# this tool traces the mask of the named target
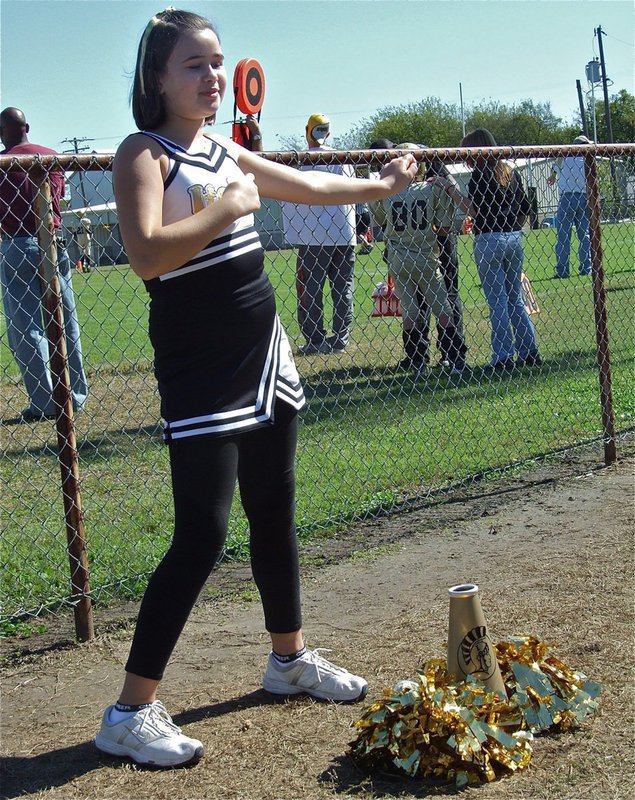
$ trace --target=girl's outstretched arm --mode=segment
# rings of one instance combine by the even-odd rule
[[[456,181],[444,177],[439,175],[436,175],[427,179],[427,183],[440,186],[450,197],[460,211],[464,214],[470,216],[475,216],[475,211],[471,199],[463,195]]]
[[[155,278],[185,263],[199,252],[223,230],[237,219],[258,209],[261,204],[253,175],[246,175],[227,186],[222,197],[199,212],[169,225],[163,225],[162,216],[164,177],[167,167],[167,158],[159,145],[145,137],[132,135],[119,146],[113,167],[113,183],[117,205],[118,219],[123,242],[133,270],[144,280]]]
[[[334,205],[370,202],[388,197],[404,189],[413,179],[417,170],[417,160],[410,154],[391,160],[382,170],[378,180],[372,180],[352,178],[321,170],[299,170],[267,160],[248,151],[240,151],[239,164],[242,170],[253,174],[261,196],[283,201],[301,204]]]

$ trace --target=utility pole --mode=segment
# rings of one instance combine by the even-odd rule
[[[464,139],[466,132],[465,123],[464,108],[463,99],[462,84],[463,83],[459,82],[460,104],[460,109],[462,125],[462,133]]]
[[[73,152],[77,153],[91,149],[86,146],[80,148],[79,143],[94,141],[94,139],[83,137],[84,138],[73,137],[73,138],[62,140],[61,144],[68,143],[73,145],[73,150],[67,150],[63,152]],[[85,191],[83,176],[83,171],[79,170],[80,193],[83,208],[87,206],[87,199]]]
[[[598,40],[602,82],[603,88],[606,131],[606,139],[607,143],[613,143],[613,137],[609,98],[608,91],[608,80],[607,78],[602,36],[606,35],[602,30],[600,25],[594,32],[597,36]],[[611,180],[613,191],[614,212],[618,217],[619,199],[619,194],[616,167],[614,157],[610,155],[610,162]]]
[[[579,105],[580,109],[582,130],[583,134],[588,137],[588,129],[586,113],[582,91],[580,79],[576,79],[576,85]]]
[[[602,35],[606,35],[602,30],[600,25],[594,32],[597,36],[598,40],[601,69],[601,73],[603,88],[605,113],[606,135],[606,139],[607,143],[613,143],[612,124],[611,120],[607,78],[603,47]]]

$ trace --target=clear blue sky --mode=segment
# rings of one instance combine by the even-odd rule
[[[219,28],[230,79],[236,62],[249,55],[263,64],[267,83],[262,119],[266,147],[280,147],[280,136],[302,136],[308,115],[317,111],[329,114],[335,138],[382,107],[409,103],[433,95],[448,103],[459,103],[459,81],[466,106],[487,98],[508,104],[526,98],[551,103],[554,112],[569,122],[577,111],[576,78],[587,88],[584,65],[600,52],[593,28],[602,25],[608,76],[615,82],[611,91],[633,88],[633,56],[634,6],[632,0],[311,0],[221,0],[172,3],[213,18]],[[165,7],[160,0],[1,0],[1,106],[14,105],[24,110],[31,125],[31,140],[63,151],[71,146],[61,140],[88,137],[90,148],[113,148],[134,128],[128,99],[138,40],[150,16]],[[234,100],[229,89],[218,122],[231,120]],[[229,125],[216,128],[230,136]]]

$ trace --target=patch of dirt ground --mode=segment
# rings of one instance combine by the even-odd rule
[[[610,800],[634,797],[633,600],[635,593],[633,533],[635,447],[632,438],[620,442],[618,464],[603,468],[601,446],[597,444],[515,475],[488,482],[431,507],[357,526],[303,550],[305,632],[309,646],[330,647],[332,659],[367,677],[370,687],[367,703],[380,696],[383,687],[412,676],[424,660],[444,654],[448,614],[447,587],[465,581],[478,583],[492,639],[528,632],[553,644],[554,653],[602,685],[601,713],[576,732],[537,738],[528,770],[484,786],[466,789],[462,794],[487,800]],[[96,612],[97,638],[91,643],[53,648],[46,639],[28,641],[26,654],[9,653],[2,671],[3,778],[0,797],[40,800],[300,800],[325,800],[343,794],[363,798],[440,798],[457,793],[452,786],[361,770],[345,755],[364,705],[335,706],[304,698],[277,701],[259,688],[269,646],[247,568],[223,567],[214,576],[208,598],[198,603],[168,668],[161,697],[179,725],[206,745],[205,759],[192,768],[169,771],[146,770],[99,754],[91,744],[104,706],[116,699],[132,631],[131,624],[114,626],[115,612]],[[48,637],[68,638],[72,623],[67,617],[50,620]],[[117,612],[131,618],[133,605]]]

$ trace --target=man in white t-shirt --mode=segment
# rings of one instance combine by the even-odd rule
[[[556,161],[548,181],[549,185],[557,184],[560,196],[556,217],[556,228],[557,236],[555,248],[556,260],[556,278],[565,278],[569,277],[569,263],[572,229],[575,224],[578,237],[579,273],[587,276],[591,271],[590,234],[589,228],[584,160],[583,156],[567,156]],[[581,135],[574,139],[573,144],[589,144],[593,143],[586,137]]]
[[[324,206],[283,203],[282,208],[286,243],[298,247],[296,282],[299,324],[306,343],[299,349],[302,354],[341,352],[347,348],[353,316],[353,304],[356,228],[355,205]],[[323,114],[314,114],[309,118],[306,128],[306,137],[309,151],[332,151],[324,144],[330,133],[330,119]],[[323,294],[327,278],[329,282],[333,306],[332,335],[328,336],[324,325]],[[306,166],[300,169],[317,169],[355,177],[352,165],[331,164]]]

